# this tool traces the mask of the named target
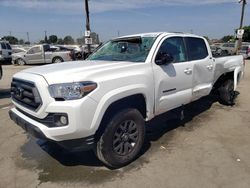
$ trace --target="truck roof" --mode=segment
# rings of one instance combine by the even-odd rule
[[[150,32],[148,33],[141,33],[130,35],[129,35],[118,37],[119,38],[135,37],[139,37],[137,36],[144,37],[158,37],[158,36],[163,34],[166,35],[172,35],[177,34],[175,35],[189,36],[198,37],[202,37],[200,36],[188,33],[180,32]]]

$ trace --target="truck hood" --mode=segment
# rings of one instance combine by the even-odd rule
[[[13,53],[12,55],[12,58],[21,57],[22,57],[27,53],[25,52],[21,52],[17,53]]]
[[[53,64],[42,66],[38,66],[28,69],[22,70],[24,71],[21,72],[34,74],[43,76],[49,84],[64,83],[70,82],[89,81],[95,81],[105,77],[115,72],[119,72],[119,69],[127,67],[134,66],[137,64],[142,64],[140,63],[126,62],[122,62],[100,61],[76,61],[74,62],[66,62],[57,64]]]

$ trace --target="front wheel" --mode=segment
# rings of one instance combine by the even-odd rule
[[[17,61],[17,65],[18,65],[22,66],[26,64],[24,60],[22,59],[17,59],[16,63]]]
[[[138,155],[143,145],[145,136],[145,123],[143,118],[140,112],[136,109],[126,109],[119,112],[108,122],[105,130],[98,142],[96,148],[96,152],[97,156],[103,163],[112,168],[118,168],[126,165],[133,161]]]
[[[221,104],[228,105],[234,105],[235,103],[236,96],[236,92],[234,90],[234,81],[230,79],[231,80],[227,80],[220,86],[219,91],[219,101]]]

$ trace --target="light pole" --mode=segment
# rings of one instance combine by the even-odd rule
[[[89,13],[89,9],[88,0],[85,0],[85,7],[86,21],[86,32],[85,37],[88,38],[88,39],[84,41],[88,41],[87,45],[88,49],[88,54],[89,54],[91,53],[90,40],[87,40],[90,39],[90,24]]]
[[[242,3],[241,17],[240,24],[240,28],[238,29],[242,29],[243,28],[243,24],[245,9],[245,7],[247,3],[247,0],[239,0],[239,3]],[[240,37],[239,37],[237,45],[236,53],[238,54],[239,51],[241,47],[242,43],[242,37],[244,36]]]

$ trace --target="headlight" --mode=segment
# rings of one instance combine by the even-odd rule
[[[49,86],[49,91],[52,97],[56,99],[71,100],[79,99],[83,97],[95,89],[96,89],[97,85],[96,83],[92,82],[78,82],[76,83],[72,83],[54,84]]]

